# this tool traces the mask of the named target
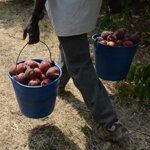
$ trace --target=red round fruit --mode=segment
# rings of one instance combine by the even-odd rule
[[[17,65],[17,72],[20,73],[24,73],[25,72],[27,68],[25,64],[23,63],[21,63]]]
[[[123,39],[123,41],[129,41],[128,35],[127,37],[126,35]]]
[[[133,46],[135,44],[131,41],[125,41],[123,44],[123,46]]]
[[[102,41],[103,39],[103,38],[99,36],[96,38],[98,41]]]
[[[46,73],[46,77],[49,79],[53,80],[57,78],[59,75],[59,71],[58,67],[54,66],[50,68],[49,68]]]
[[[46,75],[47,74],[43,73],[41,75],[41,80],[42,80],[46,79]]]
[[[112,34],[107,37],[107,41],[112,41],[116,42],[117,40],[117,39],[116,35]]]
[[[41,83],[41,85],[45,85],[50,83],[52,81],[49,79],[44,79]]]
[[[33,60],[29,59],[24,62],[28,67],[32,61]]]
[[[32,79],[36,78],[36,74],[35,70],[29,67],[28,67],[25,72],[25,74],[26,78],[31,79]]]
[[[114,34],[117,38],[117,40],[122,40],[124,37],[124,32],[122,30],[118,30],[114,32]]]
[[[48,59],[43,59],[43,61],[46,61],[50,63],[51,65],[51,61]]]
[[[35,73],[37,78],[41,78],[41,74],[42,74],[41,70],[38,68],[34,68]]]
[[[101,37],[105,40],[107,40],[107,37],[111,34],[113,33],[110,31],[104,31],[101,33]]]
[[[105,44],[106,46],[107,42],[106,40],[104,40],[100,41],[101,44]]]
[[[51,66],[51,64],[47,61],[45,61],[43,60],[40,65],[39,67],[42,72],[46,72]]]
[[[27,79],[25,75],[25,73],[21,73],[17,75],[16,78],[17,81],[23,84],[27,83]]]
[[[115,42],[114,41],[110,41],[106,43],[108,44],[107,45],[111,46],[115,46]]]
[[[9,69],[10,76],[11,75],[16,75],[17,73],[16,65],[11,65]]]
[[[40,63],[37,62],[38,66],[39,69]]]
[[[134,43],[138,43],[139,41],[140,36],[137,34],[132,34],[129,38],[129,40],[133,42]]]
[[[126,33],[126,29],[122,27],[123,28],[118,29],[124,32],[124,35]]]
[[[31,86],[39,86],[41,84],[40,80],[36,78],[37,79],[33,79],[29,81],[28,85]]]
[[[31,61],[29,65],[31,67],[29,68],[35,69],[33,68],[38,68],[39,67],[37,62],[35,61]]]
[[[123,46],[123,41],[121,40],[117,40],[116,42],[116,46]]]

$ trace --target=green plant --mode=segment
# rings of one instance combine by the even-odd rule
[[[133,98],[137,98],[142,102],[144,98],[150,98],[150,64],[146,66],[145,66],[142,64],[133,64],[130,68],[129,72],[128,73],[127,78],[126,82],[127,80],[126,88],[120,88],[120,92],[123,94],[124,93],[129,95],[133,97]]]

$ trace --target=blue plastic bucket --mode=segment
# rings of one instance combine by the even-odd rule
[[[8,75],[12,82],[13,86],[16,96],[21,112],[26,116],[30,118],[36,118],[36,119],[45,117],[52,113],[55,105],[56,97],[56,90],[58,83],[58,81],[62,74],[61,68],[58,65],[54,64],[55,67],[56,65],[59,69],[60,74],[58,78],[52,82],[46,85],[42,86],[27,86],[20,83],[14,78],[10,75],[9,70],[8,71]],[[41,59],[31,59],[40,63],[43,60]],[[21,61],[16,64],[22,63],[25,61]]]
[[[139,43],[136,44],[132,46],[127,47],[121,46],[111,46],[102,44],[98,41],[97,41],[96,37],[100,36],[100,34],[95,34],[92,37],[93,42],[94,40],[94,49],[95,61],[95,65],[96,71],[99,77],[105,80],[112,81],[119,81],[125,79],[130,68],[131,63],[137,48]]]

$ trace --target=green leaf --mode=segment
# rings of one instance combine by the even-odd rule
[[[134,98],[138,97],[139,89],[139,87],[134,87],[133,93],[132,94],[133,98]]]
[[[149,76],[145,83],[145,94],[149,99],[150,97],[150,78]]]
[[[138,96],[141,102],[143,101],[145,94],[145,87],[141,85],[139,89],[139,93]]]
[[[146,88],[148,86],[150,86],[150,77],[148,77],[145,83]]]
[[[148,87],[145,89],[145,93],[146,97],[150,98],[150,87]]]
[[[143,68],[143,81],[146,81],[149,76],[150,78],[150,65],[149,65]]]
[[[121,97],[128,96],[130,94],[131,90],[129,86],[123,86],[122,87],[121,86],[119,90],[119,94]]]
[[[131,66],[129,71],[128,74],[127,78],[129,82],[132,82],[134,78],[135,73],[137,65],[135,64]]]
[[[138,86],[139,82],[140,83],[142,76],[142,72],[141,68],[138,68],[136,74],[135,75],[134,82],[135,86]]]

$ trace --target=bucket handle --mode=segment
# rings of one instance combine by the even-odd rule
[[[17,63],[22,52],[28,44],[27,42],[20,51],[17,58],[16,63],[16,77],[17,75]],[[50,58],[50,60],[53,64],[54,62],[52,60],[52,58],[50,50],[46,43],[40,40],[41,43],[46,46],[49,52]]]
[[[17,58],[16,63],[16,65],[18,61],[21,54],[24,49],[28,44],[27,42],[20,51]],[[40,42],[46,46],[49,52],[50,57],[50,61],[52,61],[52,58],[50,50],[46,43],[40,40]]]

